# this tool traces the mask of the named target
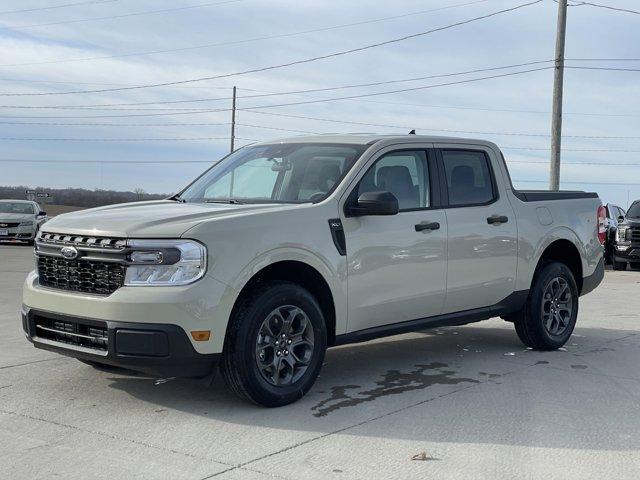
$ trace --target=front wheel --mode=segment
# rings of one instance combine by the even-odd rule
[[[573,274],[567,266],[559,262],[551,262],[542,267],[537,273],[525,307],[514,319],[515,328],[519,338],[526,346],[540,350],[554,350],[563,346],[569,339],[575,326],[578,312],[578,290]]]
[[[227,334],[221,365],[222,374],[228,386],[239,396],[268,407],[282,406],[300,399],[314,384],[324,360],[327,338],[324,316],[316,300],[307,290],[296,284],[277,281],[254,288],[234,311]]]
[[[630,268],[633,270],[640,270],[640,262],[635,262],[637,263],[630,263]]]

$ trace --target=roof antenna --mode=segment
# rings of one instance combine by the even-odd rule
[[[409,133],[409,135],[416,135],[416,133],[415,129],[412,129]]]

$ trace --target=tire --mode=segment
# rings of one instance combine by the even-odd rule
[[[619,271],[623,271],[626,270],[627,264],[626,262],[620,262],[613,260],[612,262],[612,266],[613,270]]]
[[[516,332],[519,338],[526,346],[538,350],[554,350],[563,346],[569,339],[575,327],[578,311],[578,290],[573,274],[567,266],[559,262],[551,262],[542,266],[535,275],[532,287],[524,309],[515,317],[514,322]],[[558,295],[557,300],[552,293]]]
[[[306,394],[315,382],[323,362],[326,349],[327,336],[325,320],[317,301],[307,290],[296,284],[280,281],[273,281],[258,286],[248,294],[234,310],[227,332],[220,369],[226,383],[233,392],[240,397],[266,407],[277,407],[295,402]],[[288,342],[276,347],[280,341]],[[283,332],[286,338],[281,340]]]
[[[640,270],[640,263],[630,263],[630,268],[633,270]]]

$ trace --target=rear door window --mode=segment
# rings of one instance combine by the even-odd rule
[[[449,199],[449,204],[453,206],[478,205],[489,203],[496,198],[488,157],[483,151],[445,149],[442,153]]]

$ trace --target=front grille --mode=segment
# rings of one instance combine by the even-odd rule
[[[47,287],[77,292],[105,295],[109,295],[123,285],[126,267],[119,263],[83,260],[69,260],[51,256],[39,255],[37,260],[39,280],[40,284]]]
[[[0,222],[0,228],[15,228],[19,226],[20,224],[21,223],[13,222],[10,223],[6,222]]]
[[[43,339],[75,346],[106,352],[108,349],[108,333],[106,324],[92,325],[85,324],[77,321],[63,320],[59,320],[35,315],[34,319],[37,337]]]
[[[631,228],[633,229],[629,229],[629,231],[630,239],[633,241],[640,241],[640,228]]]

